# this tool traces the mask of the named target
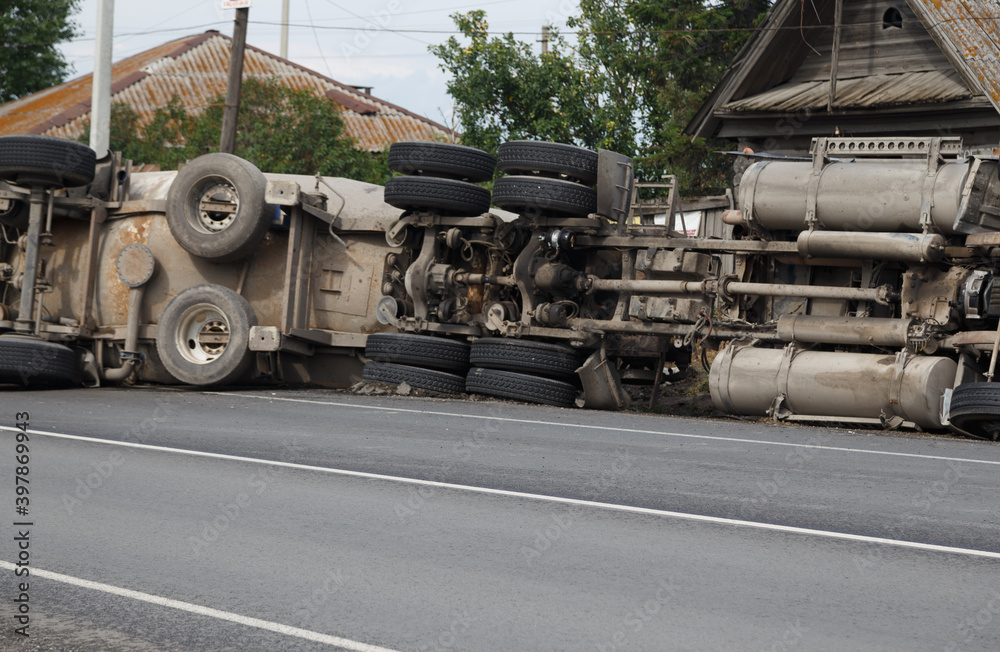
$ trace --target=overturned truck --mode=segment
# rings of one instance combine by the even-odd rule
[[[675,229],[673,209],[662,222],[630,212],[634,188],[631,160],[609,152],[595,153],[550,143],[513,142],[501,146],[492,204],[518,214],[517,220],[449,215],[444,200],[467,188],[461,181],[402,177],[389,182],[387,201],[408,211],[389,230],[390,243],[402,248],[396,280],[379,304],[380,319],[402,331],[473,339],[468,389],[527,399],[575,395],[565,383],[575,379],[587,407],[616,408],[624,403],[621,382],[660,382],[665,366],[683,369],[690,361],[692,344],[717,350],[708,379],[714,403],[723,412],[793,421],[842,422],[929,429],[951,428],[994,439],[1000,426],[1000,386],[992,384],[999,336],[1000,290],[994,295],[996,255],[1000,255],[1000,182],[995,158],[963,157],[961,141],[953,138],[913,139],[816,139],[810,160],[763,159],[747,168],[739,186],[739,208],[726,213],[727,238],[685,237]],[[411,168],[422,175],[448,176],[428,148]],[[405,185],[408,191],[396,197],[394,184]]]
[[[673,190],[661,219],[637,207],[632,161],[621,155],[553,143],[518,141],[502,144],[497,157],[468,147],[435,143],[399,143],[390,150],[390,166],[399,173],[382,188],[339,179],[266,175],[236,157],[207,154],[174,173],[132,174],[114,158],[65,168],[66,153],[24,156],[26,138],[0,140],[0,223],[5,228],[0,270],[0,382],[28,382],[22,355],[65,360],[61,376],[82,374],[92,384],[130,379],[209,385],[266,380],[342,384],[363,378],[455,393],[466,391],[559,405],[617,409],[626,403],[625,383],[662,383],[667,369],[684,371],[694,351],[715,350],[708,381],[714,403],[723,412],[793,421],[842,422],[960,432],[994,440],[1000,432],[1000,387],[992,382],[1000,337],[1000,287],[994,296],[996,261],[1000,253],[1000,182],[996,157],[965,156],[957,138],[816,139],[808,160],[763,159],[741,176],[738,207],[725,214],[721,237],[690,237],[676,229]],[[503,174],[485,189],[497,166]]]

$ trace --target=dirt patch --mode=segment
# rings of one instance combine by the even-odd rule
[[[689,417],[721,417],[726,416],[714,407],[708,388],[708,373],[696,362],[691,364],[684,374],[673,374],[670,379],[662,382],[653,398],[653,385],[625,385],[625,389],[632,402],[627,411]]]

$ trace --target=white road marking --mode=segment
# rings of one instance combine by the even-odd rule
[[[1000,552],[995,552],[938,545],[837,532],[694,514],[569,498],[403,477],[238,456],[102,439],[34,430],[27,430],[32,434],[77,441],[198,457],[263,465],[349,477],[454,490],[480,494],[586,507],[660,517],[740,527],[890,546],[987,558],[1000,560]],[[18,429],[0,426],[1,430],[14,431]]]
[[[720,441],[736,443],[809,449],[889,456],[992,465],[1000,466],[1000,461],[982,460],[889,451],[883,451],[787,442],[764,441],[751,439],[681,433],[573,423],[567,423],[493,416],[462,414],[439,411],[360,405],[340,402],[268,396],[261,396],[219,392],[204,392],[204,394],[262,400],[291,402],[351,408],[355,409],[465,418],[535,425],[640,434],[650,434],[668,437]]]
[[[44,578],[80,587],[175,609],[199,615],[218,619],[320,643],[331,645],[358,652],[395,652],[394,650],[272,622],[141,592],[83,579],[32,567],[30,572],[32,577]],[[0,568],[13,571],[17,565],[4,561],[0,561]]]

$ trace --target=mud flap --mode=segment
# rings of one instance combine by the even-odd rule
[[[623,389],[617,369],[609,363],[603,346],[587,358],[583,365],[577,371],[584,389],[584,396],[581,407],[590,409],[619,410],[627,406],[629,402],[628,397]]]

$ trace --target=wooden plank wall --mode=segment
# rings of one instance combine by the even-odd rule
[[[950,72],[954,69],[904,0],[844,0],[838,80],[875,74],[887,74],[937,70]],[[790,81],[795,82],[829,80],[832,51],[832,29],[825,29],[815,35],[807,34],[807,38],[818,53],[810,50]],[[883,28],[883,14],[891,7],[897,8],[902,17],[902,28]]]

